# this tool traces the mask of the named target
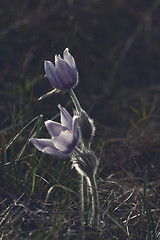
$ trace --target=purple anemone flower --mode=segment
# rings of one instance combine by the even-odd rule
[[[60,105],[58,105],[59,110],[60,108],[60,113],[61,123],[59,123],[49,120],[45,122],[45,124],[50,135],[51,135],[51,139],[43,139],[31,138],[30,140],[33,145],[40,151],[41,151],[46,154],[48,154],[59,157],[64,157],[70,154],[78,143],[80,135],[79,133],[78,120],[78,116],[71,117],[67,110]]]
[[[69,50],[70,49],[66,48],[63,53],[63,57],[62,59],[60,55],[55,55],[55,65],[50,61],[45,61],[44,63],[44,67],[46,75],[51,84],[56,90],[61,91],[65,91],[69,90],[73,88],[77,85],[78,81],[78,74],[74,58],[73,57],[69,52]]]

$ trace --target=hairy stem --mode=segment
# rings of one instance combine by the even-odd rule
[[[95,177],[95,174],[89,177],[88,178],[88,183],[90,187],[90,191],[92,200],[91,199],[92,204],[91,213],[91,217],[90,221],[93,226],[97,228],[98,231],[99,229],[100,222],[99,215],[99,198],[98,194],[97,185]]]
[[[88,215],[89,209],[89,197],[88,186],[86,177],[82,175],[81,178],[81,199],[82,215],[82,225],[87,226],[88,226],[89,222],[88,224],[89,217]]]
[[[68,91],[73,102],[77,111],[80,113],[82,109],[78,100],[73,90],[72,89]]]

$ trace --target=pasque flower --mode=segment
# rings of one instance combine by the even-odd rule
[[[52,85],[55,89],[61,91],[65,91],[69,90],[73,88],[77,85],[78,81],[78,74],[74,58],[73,57],[69,52],[69,50],[70,49],[66,48],[63,53],[63,57],[62,59],[60,55],[55,55],[55,65],[50,61],[46,61],[45,60],[44,65],[46,76]]]
[[[65,108],[64,108],[60,105],[58,105],[59,110],[60,108],[60,113],[61,123],[59,123],[49,120],[45,122],[45,124],[49,133],[51,137],[51,139],[43,139],[31,138],[30,140],[33,145],[40,151],[41,151],[46,154],[48,154],[59,157],[65,157],[65,156],[70,154],[78,143],[80,134],[79,133],[78,120],[78,116],[73,116],[73,119],[71,116]]]

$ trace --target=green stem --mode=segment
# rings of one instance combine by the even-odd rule
[[[83,179],[84,181],[83,176],[82,174],[81,177],[81,204],[82,218],[82,226],[84,222],[84,188],[83,183],[84,185]]]
[[[88,223],[89,217],[88,215],[89,211],[89,197],[88,186],[86,177],[82,175],[81,178],[81,198],[82,214],[82,225],[87,226],[89,225],[89,221]]]
[[[96,227],[98,231],[99,229],[100,220],[99,217],[99,198],[98,194],[96,181],[95,176],[95,174],[89,177],[88,178],[88,183],[91,188],[92,204],[91,220],[92,225]]]
[[[78,100],[73,90],[72,89],[68,91],[75,106],[77,111],[80,113],[82,109]]]

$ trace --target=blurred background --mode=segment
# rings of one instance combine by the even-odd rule
[[[54,54],[62,55],[64,50],[67,46],[75,59],[79,75],[79,85],[74,89],[82,107],[95,122],[96,128],[96,133],[91,146],[100,162],[96,176],[101,208],[103,212],[104,224],[102,231],[96,237],[95,232],[89,236],[91,229],[86,231],[86,239],[141,239],[158,239],[159,235],[160,169],[160,7],[160,0],[45,0],[0,0],[0,192],[0,238],[6,240],[15,239],[73,239],[82,231],[78,224],[79,214],[77,210],[80,206],[78,193],[80,189],[79,177],[71,166],[71,162],[67,159],[59,160],[52,156],[42,154],[29,143],[28,139],[36,132],[38,138],[48,138],[46,128],[42,127],[45,120],[55,117],[59,112],[57,105],[60,104],[72,113],[73,105],[67,93],[59,93],[38,102],[39,97],[52,90],[52,86],[44,76],[44,60],[54,61]],[[75,239],[83,239],[80,235]],[[57,116],[54,121],[60,121]],[[43,115],[43,119],[38,116]]]
[[[106,139],[112,136],[121,137],[133,127],[135,122],[142,118],[149,112],[159,114],[160,71],[160,0],[135,0],[133,1],[121,0],[34,0],[20,1],[5,0],[1,2],[0,15],[0,114],[0,141],[4,141],[6,135],[8,134],[7,130],[12,125],[13,109],[15,109],[16,122],[22,125],[37,115],[44,114],[44,120],[55,115],[58,111],[57,107],[58,103],[68,108],[74,108],[66,94],[58,94],[42,101],[37,101],[38,97],[53,89],[48,80],[44,78],[44,71],[43,64],[44,60],[49,60],[54,61],[54,54],[62,54],[65,48],[69,47],[71,53],[75,58],[79,74],[79,84],[76,88],[75,91],[83,107],[95,121],[97,128],[97,137]],[[156,124],[152,121],[152,125],[156,133],[159,120],[156,120]]]

